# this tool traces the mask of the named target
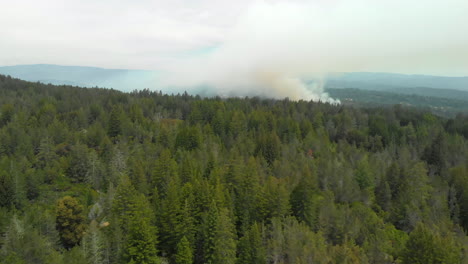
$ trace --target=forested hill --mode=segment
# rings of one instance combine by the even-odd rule
[[[444,119],[425,111],[401,106],[363,109],[310,102],[251,98],[200,98],[185,94],[172,96],[146,90],[127,93],[110,90],[47,85],[22,81],[0,75],[0,263],[323,263],[463,263],[467,262],[468,198],[468,117],[460,115],[453,119]]]
[[[84,87],[110,87],[127,92],[136,89],[141,89],[151,87],[156,83],[158,73],[156,71],[121,69],[109,69],[93,67],[55,65],[49,64],[34,64],[32,65],[0,66],[0,74],[7,75],[24,80],[35,82],[50,83],[58,85],[74,85]]]
[[[468,92],[462,91],[440,89],[420,88],[407,88],[391,91],[378,91],[355,89],[353,88],[339,89],[328,88],[327,91],[331,97],[340,99],[345,105],[349,105],[361,107],[366,106],[376,107],[386,105],[393,105],[400,104],[415,107],[424,108],[438,115],[448,117],[453,117],[460,113],[468,114]]]

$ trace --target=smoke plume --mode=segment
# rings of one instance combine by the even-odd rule
[[[465,12],[468,8],[467,1],[453,0],[440,1],[436,0],[415,1],[391,0],[374,1],[368,0],[352,0],[320,1],[283,1],[258,1],[253,4],[239,18],[236,24],[226,38],[211,53],[175,63],[168,68],[166,77],[163,81],[164,85],[181,89],[199,86],[212,87],[216,94],[234,96],[263,96],[275,98],[288,97],[293,100],[309,100],[339,103],[324,92],[323,84],[327,74],[332,72],[375,71],[428,74],[468,74],[468,20]]]

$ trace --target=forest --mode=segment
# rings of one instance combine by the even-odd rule
[[[237,98],[203,97],[186,94],[168,95],[161,92],[142,90],[125,93],[110,89],[59,86],[23,81],[0,74],[0,263],[93,263],[245,264],[316,263],[400,263],[405,264],[468,263],[468,115],[460,114],[449,118],[436,115],[427,110],[403,105],[360,107],[306,101],[276,100],[253,97]]]
[[[391,105],[399,104],[426,109],[437,115],[445,117],[454,117],[460,113],[468,114],[468,92],[464,91],[445,89],[421,88],[416,87],[414,88],[403,88],[387,91],[367,90],[351,88],[338,89],[334,88],[327,89],[327,92],[333,97],[340,99],[343,104],[360,107],[377,107],[385,105]]]

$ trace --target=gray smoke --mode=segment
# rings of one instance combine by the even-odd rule
[[[176,63],[169,67],[167,76],[163,80],[163,85],[183,88],[198,86],[213,87],[218,95],[235,95],[239,96],[256,95],[278,98],[288,97],[294,100],[309,100],[339,103],[324,92],[323,85],[328,72],[375,71],[431,74],[468,75],[468,17],[465,12],[468,8],[468,1],[452,0],[441,1],[437,0],[414,1],[392,0],[373,1],[369,0],[313,1],[273,2],[257,1],[239,18],[238,22],[222,44],[212,53]]]

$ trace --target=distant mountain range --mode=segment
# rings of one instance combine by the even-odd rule
[[[28,65],[6,66],[0,67],[0,74],[9,75],[13,77],[29,81],[55,84],[56,85],[69,85],[85,87],[93,87],[112,88],[124,91],[130,91],[136,89],[152,88],[156,82],[157,73],[153,71],[141,70],[115,69],[108,69],[93,67],[71,66],[65,66],[45,64],[37,64],[33,65]]]
[[[34,65],[28,65],[6,66],[0,67],[0,73],[29,81],[38,81],[46,83],[72,85],[88,87],[104,87],[117,89],[126,91],[136,89],[149,88],[156,83],[158,74],[154,71],[144,70],[114,69],[107,69],[94,67],[72,66],[65,66],[45,64],[36,64]],[[354,72],[352,73],[333,74],[327,77],[326,86],[332,88],[356,88],[369,90],[388,91],[396,91],[409,87],[413,88],[417,87],[421,87],[443,89],[452,89],[468,91],[468,77],[447,77],[423,75],[410,75],[387,73]]]
[[[48,83],[59,85],[70,85],[86,87],[96,87],[113,88],[118,90],[127,91],[146,88],[155,89],[158,85],[158,72],[146,70],[112,69],[107,69],[94,67],[72,66],[65,66],[45,64],[36,64],[34,65],[28,65],[6,66],[0,67],[0,73],[28,81]],[[412,95],[453,99],[459,100],[468,101],[468,77],[446,77],[422,75],[410,75],[387,73],[354,72],[350,73],[332,74],[327,77],[326,88],[331,89],[354,88],[356,89],[378,91],[389,93]],[[192,91],[204,94],[211,94],[198,87]],[[342,96],[349,93],[338,93],[337,91],[333,92]]]
[[[448,77],[424,75],[411,75],[388,73],[379,73],[357,72],[349,73],[335,74],[328,76],[326,86],[332,88],[356,88],[368,90],[387,91],[411,87],[411,88],[418,87],[445,89],[452,89],[468,91],[468,76],[464,77]]]

